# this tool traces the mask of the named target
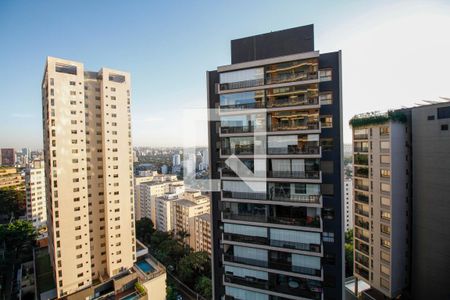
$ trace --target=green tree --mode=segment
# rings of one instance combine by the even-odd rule
[[[9,187],[7,188],[0,188],[0,215],[12,215],[16,218],[24,214],[25,206],[25,192],[22,190],[18,190],[14,188]]]
[[[7,248],[15,252],[15,257],[17,260],[20,250],[30,250],[34,244],[37,236],[37,234],[31,222],[22,220],[16,220],[12,222],[0,226],[0,241],[4,241]]]
[[[186,254],[188,254],[190,250],[187,245],[187,240],[190,236],[189,232],[188,232],[184,230],[179,230],[181,231],[177,231],[177,240],[183,245],[183,249],[185,249]]]
[[[193,286],[196,282],[196,278],[203,276],[210,277],[211,265],[210,258],[206,252],[192,252],[181,259],[178,265],[178,275],[181,281],[190,286]]]
[[[151,238],[154,232],[155,232],[154,225],[151,219],[147,218],[143,218],[137,221],[136,222],[136,235],[139,240],[145,244],[147,244],[151,243]]]
[[[345,234],[345,269],[346,277],[354,276],[353,275],[353,262],[354,258],[353,247],[354,249],[353,240],[353,229],[349,229]]]
[[[205,276],[202,276],[198,278],[197,283],[195,287],[196,291],[202,295],[204,297],[208,299],[211,299],[212,297],[212,283],[210,278]]]

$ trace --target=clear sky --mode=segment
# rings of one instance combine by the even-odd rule
[[[174,1],[45,1],[1,0],[0,5],[0,105],[2,120],[0,127],[0,147],[42,147],[41,101],[40,88],[46,56],[54,56],[83,62],[86,68],[97,72],[102,66],[129,71],[132,75],[132,116],[134,146],[172,146],[181,144],[180,118],[183,108],[206,107],[206,84],[205,71],[230,63],[230,40],[237,38],[314,23],[315,29],[315,47],[322,52],[343,50],[344,135],[346,143],[351,141],[350,130],[347,124],[350,117],[357,113],[413,105],[423,100],[438,100],[440,96],[450,97],[450,1],[306,1],[295,0],[291,1],[239,0],[215,1],[186,0]],[[203,144],[207,143],[206,131],[198,133]]]

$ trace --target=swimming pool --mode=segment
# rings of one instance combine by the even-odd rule
[[[154,272],[155,270],[151,264],[149,264],[146,260],[142,260],[136,263],[137,267],[143,271],[144,273],[148,274]]]
[[[136,300],[140,298],[140,296],[138,294],[134,293],[131,294],[120,299],[121,300]]]

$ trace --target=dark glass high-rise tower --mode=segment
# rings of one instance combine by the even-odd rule
[[[343,231],[342,107],[341,88],[341,52],[323,53],[314,50],[313,25],[309,25],[230,41],[232,64],[220,67],[207,73],[208,85],[208,107],[219,109],[219,120],[209,122],[209,145],[211,178],[221,180],[221,191],[212,193],[213,277],[214,299],[342,299],[344,274]],[[266,174],[256,174],[251,180],[265,187],[265,192],[256,191],[246,184],[224,161],[234,154],[237,158],[253,172],[264,165]],[[262,148],[265,152],[255,155],[255,151]]]

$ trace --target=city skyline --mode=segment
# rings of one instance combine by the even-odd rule
[[[231,3],[179,3],[176,7],[166,3],[148,4],[90,3],[88,11],[83,2],[71,4],[70,11],[63,3],[29,3],[5,2],[0,5],[0,31],[5,48],[0,63],[7,72],[2,72],[0,83],[3,93],[0,104],[5,108],[3,129],[0,133],[0,147],[19,147],[42,148],[40,83],[42,79],[43,60],[48,56],[91,62],[87,68],[95,70],[104,65],[133,73],[132,93],[134,101],[132,113],[134,146],[179,146],[179,125],[176,121],[183,108],[205,108],[206,70],[214,68],[218,62],[222,65],[229,64],[229,44],[226,40],[313,23],[317,38],[316,47],[328,51],[343,50],[343,126],[345,143],[351,142],[351,131],[347,121],[357,112],[411,106],[423,100],[434,100],[450,96],[450,88],[445,85],[445,70],[450,67],[450,62],[440,60],[450,49],[450,41],[442,38],[442,28],[450,28],[450,5],[442,1],[430,1],[426,3],[401,1],[392,4],[387,1],[368,3],[347,2],[339,5],[326,1],[316,5],[291,1],[277,3],[249,1],[238,5],[242,8],[236,11]],[[95,18],[104,21],[97,23],[100,34],[93,34],[90,21]],[[200,133],[203,146],[207,144],[206,123],[204,132]],[[229,12],[237,15],[232,23],[226,23]],[[422,81],[426,73],[434,80]],[[98,17],[94,12],[99,10],[105,13]],[[37,34],[49,29],[52,34]],[[218,10],[223,11],[220,15],[211,13]],[[107,21],[113,19],[115,25]]]

